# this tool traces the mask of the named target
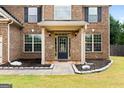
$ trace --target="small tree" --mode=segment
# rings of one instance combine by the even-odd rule
[[[124,45],[124,23],[121,23],[121,31],[120,32],[118,44],[123,45]]]
[[[115,19],[110,15],[110,43],[113,44],[119,44],[117,43],[121,40],[118,39],[120,39],[121,25],[119,21]]]

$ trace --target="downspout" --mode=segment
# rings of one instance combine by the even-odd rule
[[[10,59],[10,25],[14,23],[13,22],[12,19],[10,23],[8,23],[8,62],[10,63],[11,62]]]

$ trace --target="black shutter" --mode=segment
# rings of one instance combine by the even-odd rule
[[[98,7],[98,22],[101,22],[102,18],[102,7]]]
[[[88,7],[83,8],[85,9],[85,13],[84,14],[86,23],[87,21],[88,23]]]
[[[37,13],[38,22],[40,22],[42,18],[42,8],[40,7],[38,7],[38,13],[37,11],[38,15]]]
[[[24,22],[28,22],[28,7],[24,7]]]

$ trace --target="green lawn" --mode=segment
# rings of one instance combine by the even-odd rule
[[[62,75],[40,76],[19,76],[15,75],[7,76],[0,76],[0,83],[12,83],[14,87],[22,88],[25,87],[44,87],[46,88],[51,87],[55,88],[60,87],[64,88],[67,87],[76,87],[74,88],[81,87],[94,87],[92,88],[97,87],[124,87],[124,57],[111,57],[113,61],[113,63],[111,67],[105,71],[98,73],[89,74],[77,75]]]

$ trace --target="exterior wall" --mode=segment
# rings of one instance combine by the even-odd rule
[[[3,41],[2,45],[3,51],[1,52],[3,52],[2,56],[2,60],[3,62],[1,63],[5,63],[8,62],[8,25],[6,24],[0,24],[0,35],[2,35],[2,39]]]
[[[89,59],[97,59],[95,58],[102,59],[108,59],[109,57],[109,47],[108,49],[109,43],[109,25],[108,21],[109,15],[108,17],[109,13],[108,9],[109,11],[109,6],[103,6],[102,9],[102,21],[97,23],[90,23],[88,26],[88,30],[87,28],[86,33],[97,33],[97,32],[101,33],[102,37],[102,51],[100,52],[91,52],[86,53],[86,58]],[[12,14],[24,24],[24,28],[22,30],[20,40],[21,38],[21,51],[20,58],[41,58],[41,53],[24,53],[23,50],[23,35],[28,33],[33,34],[41,34],[41,28],[43,27],[38,26],[36,23],[24,23],[24,15],[24,6],[5,6],[8,11]],[[45,41],[46,39],[45,43],[46,47],[45,48],[46,52],[45,57],[46,55],[46,60],[53,60],[55,59],[54,55],[55,50],[54,52],[55,46],[54,35],[50,36],[49,37],[48,32],[46,32]],[[77,36],[75,36],[71,35],[71,60],[80,60],[80,31]],[[85,5],[73,5],[72,8],[72,20],[84,20],[84,14],[85,16],[84,9]],[[44,8],[44,19],[47,20],[53,20],[54,18],[54,6],[52,5],[45,5]],[[92,32],[92,29],[95,29],[95,32]],[[32,29],[34,29],[34,32],[31,32]]]
[[[17,6],[12,5],[14,6],[5,6],[6,9],[20,21],[22,22],[24,27],[20,33],[20,59],[30,59],[37,58],[41,58],[41,53],[25,53],[23,50],[23,46],[24,48],[23,43],[23,36],[26,34],[41,34],[41,27],[36,24],[38,23],[25,23],[24,20],[24,7],[26,6],[21,6],[15,5]],[[34,29],[34,32],[30,31],[33,29]],[[39,7],[38,5],[37,7]],[[19,10],[19,14],[18,12]]]
[[[41,53],[28,53],[24,52],[23,46],[24,47],[23,43],[23,39],[25,34],[41,34],[42,32],[41,31],[41,27],[35,24],[33,25],[28,24],[30,25],[26,24],[25,23],[26,27],[22,29],[21,36],[21,58],[24,59],[30,59],[41,58]],[[32,29],[34,29],[34,32],[32,32]]]
[[[53,13],[54,9],[54,6],[52,5],[45,5],[44,8],[44,20],[53,20],[54,18],[54,11]]]
[[[22,45],[21,44],[21,35],[20,37],[21,30],[20,32],[19,28],[15,27],[17,26],[11,25],[10,28],[10,61],[17,60],[15,59],[20,59],[21,49]]]
[[[51,60],[55,60],[55,35],[53,33],[50,37],[47,31],[45,34],[45,59],[50,61]]]
[[[81,35],[80,30],[77,35],[78,36],[71,35],[71,43],[70,41],[71,45],[70,50],[71,58],[72,60],[79,61],[81,60]]]
[[[84,13],[82,5],[72,5],[72,20],[80,20],[84,19]]]
[[[96,23],[92,23],[91,25],[91,22],[89,26],[88,24],[88,27],[86,31],[86,33],[101,33],[102,39],[102,51],[100,52],[91,52],[86,54],[86,58],[89,59],[109,59],[109,21],[108,23],[109,19],[109,8],[108,10],[109,6],[105,6],[103,7],[102,8],[102,18],[101,22]],[[92,29],[95,29],[95,32],[92,32]]]

